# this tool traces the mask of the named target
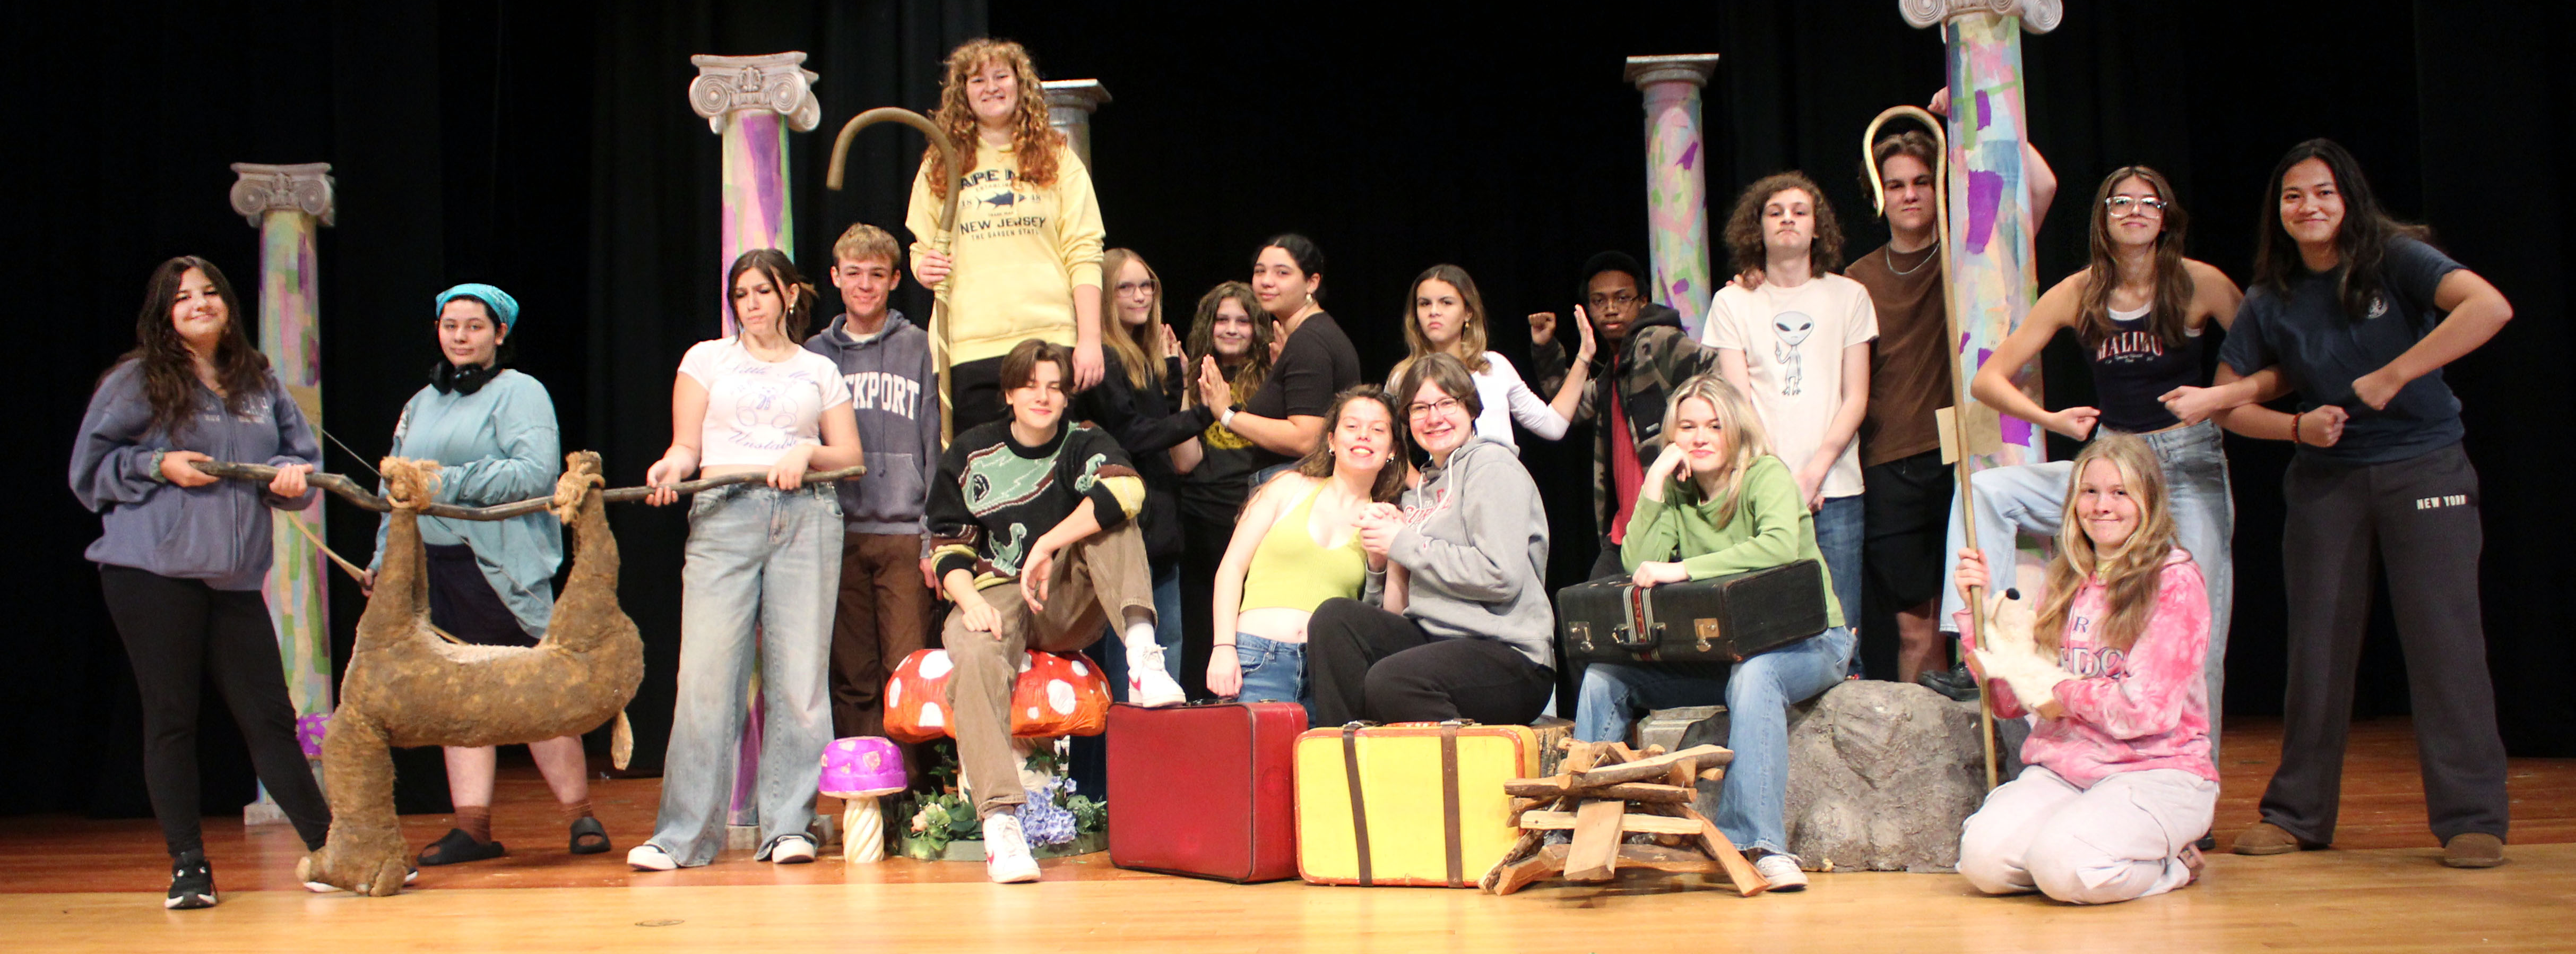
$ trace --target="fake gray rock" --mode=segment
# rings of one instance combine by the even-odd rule
[[[1983,803],[1984,779],[1977,703],[1952,701],[1920,685],[1855,679],[1841,683],[1809,703],[1792,708],[1789,736],[1790,754],[1786,817],[1790,851],[1817,869],[1879,871],[1948,871],[1956,867],[1962,822]],[[2019,765],[2001,755],[2010,778]]]

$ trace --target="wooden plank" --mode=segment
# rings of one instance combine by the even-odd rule
[[[1508,895],[1539,880],[1562,872],[1570,849],[1565,845],[1548,845],[1533,856],[1510,865],[1500,866],[1488,876],[1481,886],[1489,892],[1498,895]]]
[[[1700,823],[1688,819],[1658,815],[1624,814],[1619,819],[1619,830],[1624,833],[1695,835],[1700,833]],[[1524,813],[1520,818],[1520,826],[1526,830],[1578,830],[1583,816],[1581,812],[1548,811],[1533,810]],[[1586,802],[1583,808],[1587,809],[1600,802]]]
[[[1567,881],[1606,881],[1615,876],[1621,833],[1620,821],[1624,816],[1624,802],[1600,800],[1587,802],[1575,811],[1574,836],[1563,876]]]
[[[1662,816],[1687,819],[1697,823],[1699,830],[1693,837],[1700,849],[1721,864],[1728,878],[1741,896],[1750,897],[1768,890],[1769,884],[1718,829],[1688,805],[1669,805],[1655,804],[1646,806],[1646,810]]]
[[[1664,776],[1670,766],[1687,760],[1703,767],[1723,765],[1731,762],[1734,753],[1720,746],[1704,745],[1660,756],[1575,772],[1574,783],[1586,787],[1605,784],[1639,781]]]
[[[1620,865],[1624,868],[1642,868],[1676,874],[1698,874],[1723,875],[1721,864],[1698,851],[1648,845],[1627,844],[1620,847]]]
[[[1603,798],[1642,802],[1688,802],[1695,797],[1694,790],[1687,785],[1671,785],[1647,783],[1626,783],[1584,788],[1571,786],[1569,776],[1512,780],[1505,783],[1505,793],[1535,800],[1575,795],[1587,798]]]

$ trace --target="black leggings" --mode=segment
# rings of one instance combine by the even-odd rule
[[[1465,719],[1495,725],[1528,725],[1540,715],[1555,689],[1553,669],[1535,664],[1515,648],[1491,638],[1433,638],[1410,618],[1353,600],[1336,598],[1322,602],[1308,622],[1307,676],[1314,693],[1319,726],[1335,726],[1362,720],[1384,723]]]
[[[101,565],[102,592],[131,660],[142,700],[146,783],[171,856],[202,849],[196,736],[202,676],[210,671],[244,738],[257,775],[309,848],[320,849],[332,818],[295,734],[295,713],[286,690],[277,639],[260,592],[215,590],[199,580],[173,579],[130,567]]]

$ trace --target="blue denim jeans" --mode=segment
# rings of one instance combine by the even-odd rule
[[[1863,583],[1862,559],[1866,540],[1864,496],[1855,495],[1827,498],[1814,516],[1817,545],[1826,565],[1829,581],[1846,626],[1857,632],[1861,607]],[[1852,675],[1859,675],[1857,653],[1851,659]]]
[[[1163,649],[1166,669],[1175,681],[1179,681],[1184,667],[1183,653],[1184,613],[1181,603],[1180,576],[1179,567],[1175,564],[1166,567],[1152,578],[1152,590],[1156,611],[1156,642]],[[1123,677],[1118,684],[1124,686]]]
[[[1684,674],[1654,667],[1596,663],[1585,669],[1579,687],[1575,739],[1588,742],[1626,741],[1639,713],[1668,708],[1722,703],[1727,679]]]
[[[2139,436],[2156,452],[2167,487],[2169,506],[2177,535],[2177,545],[2189,553],[2203,575],[2210,613],[2210,630],[2204,666],[2213,762],[2217,759],[2225,674],[2224,661],[2232,610],[2234,512],[2228,472],[2219,427],[2210,421]],[[1989,555],[2014,551],[2017,532],[2052,540],[2062,527],[2064,507],[2073,476],[2072,460],[1987,469],[1973,474],[1970,481],[1976,496],[1978,548]],[[1955,585],[1944,586],[1938,623],[1944,630],[1956,632],[1955,614],[1965,607]],[[1954,499],[1949,525],[1948,548],[1953,554],[1967,546],[1963,515]],[[1990,565],[2000,567],[2004,561],[1990,556]],[[1998,579],[2009,578],[1998,568]]]
[[[1856,639],[1849,627],[1835,627],[1801,643],[1746,659],[1734,666],[1724,689],[1729,715],[1729,748],[1736,754],[1723,780],[1716,826],[1739,848],[1786,853],[1785,808],[1788,770],[1787,733],[1788,706],[1825,692],[1846,678]]]
[[[757,796],[764,858],[782,836],[807,834],[817,790],[821,756],[832,732],[826,677],[842,552],[843,526],[839,499],[831,484],[815,484],[787,493],[756,483],[701,491],[691,503],[682,582],[682,643],[677,674],[677,696],[655,833],[649,840],[685,867],[711,862],[725,843],[725,823],[755,661],[765,702],[763,743],[759,756]]]
[[[1241,674],[1241,685],[1236,698],[1244,702],[1269,701],[1294,701],[1307,708],[1309,725],[1316,725],[1315,704],[1305,677],[1306,644],[1275,641],[1239,631],[1236,637],[1236,654]]]

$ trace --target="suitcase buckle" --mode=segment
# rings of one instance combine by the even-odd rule
[[[1711,652],[1713,640],[1722,639],[1723,635],[1719,621],[1713,618],[1703,618],[1695,620],[1696,649],[1703,654]]]
[[[1592,636],[1591,627],[1589,621],[1569,621],[1566,625],[1570,641],[1579,642],[1581,649],[1586,652],[1591,652],[1595,650],[1595,646]]]

